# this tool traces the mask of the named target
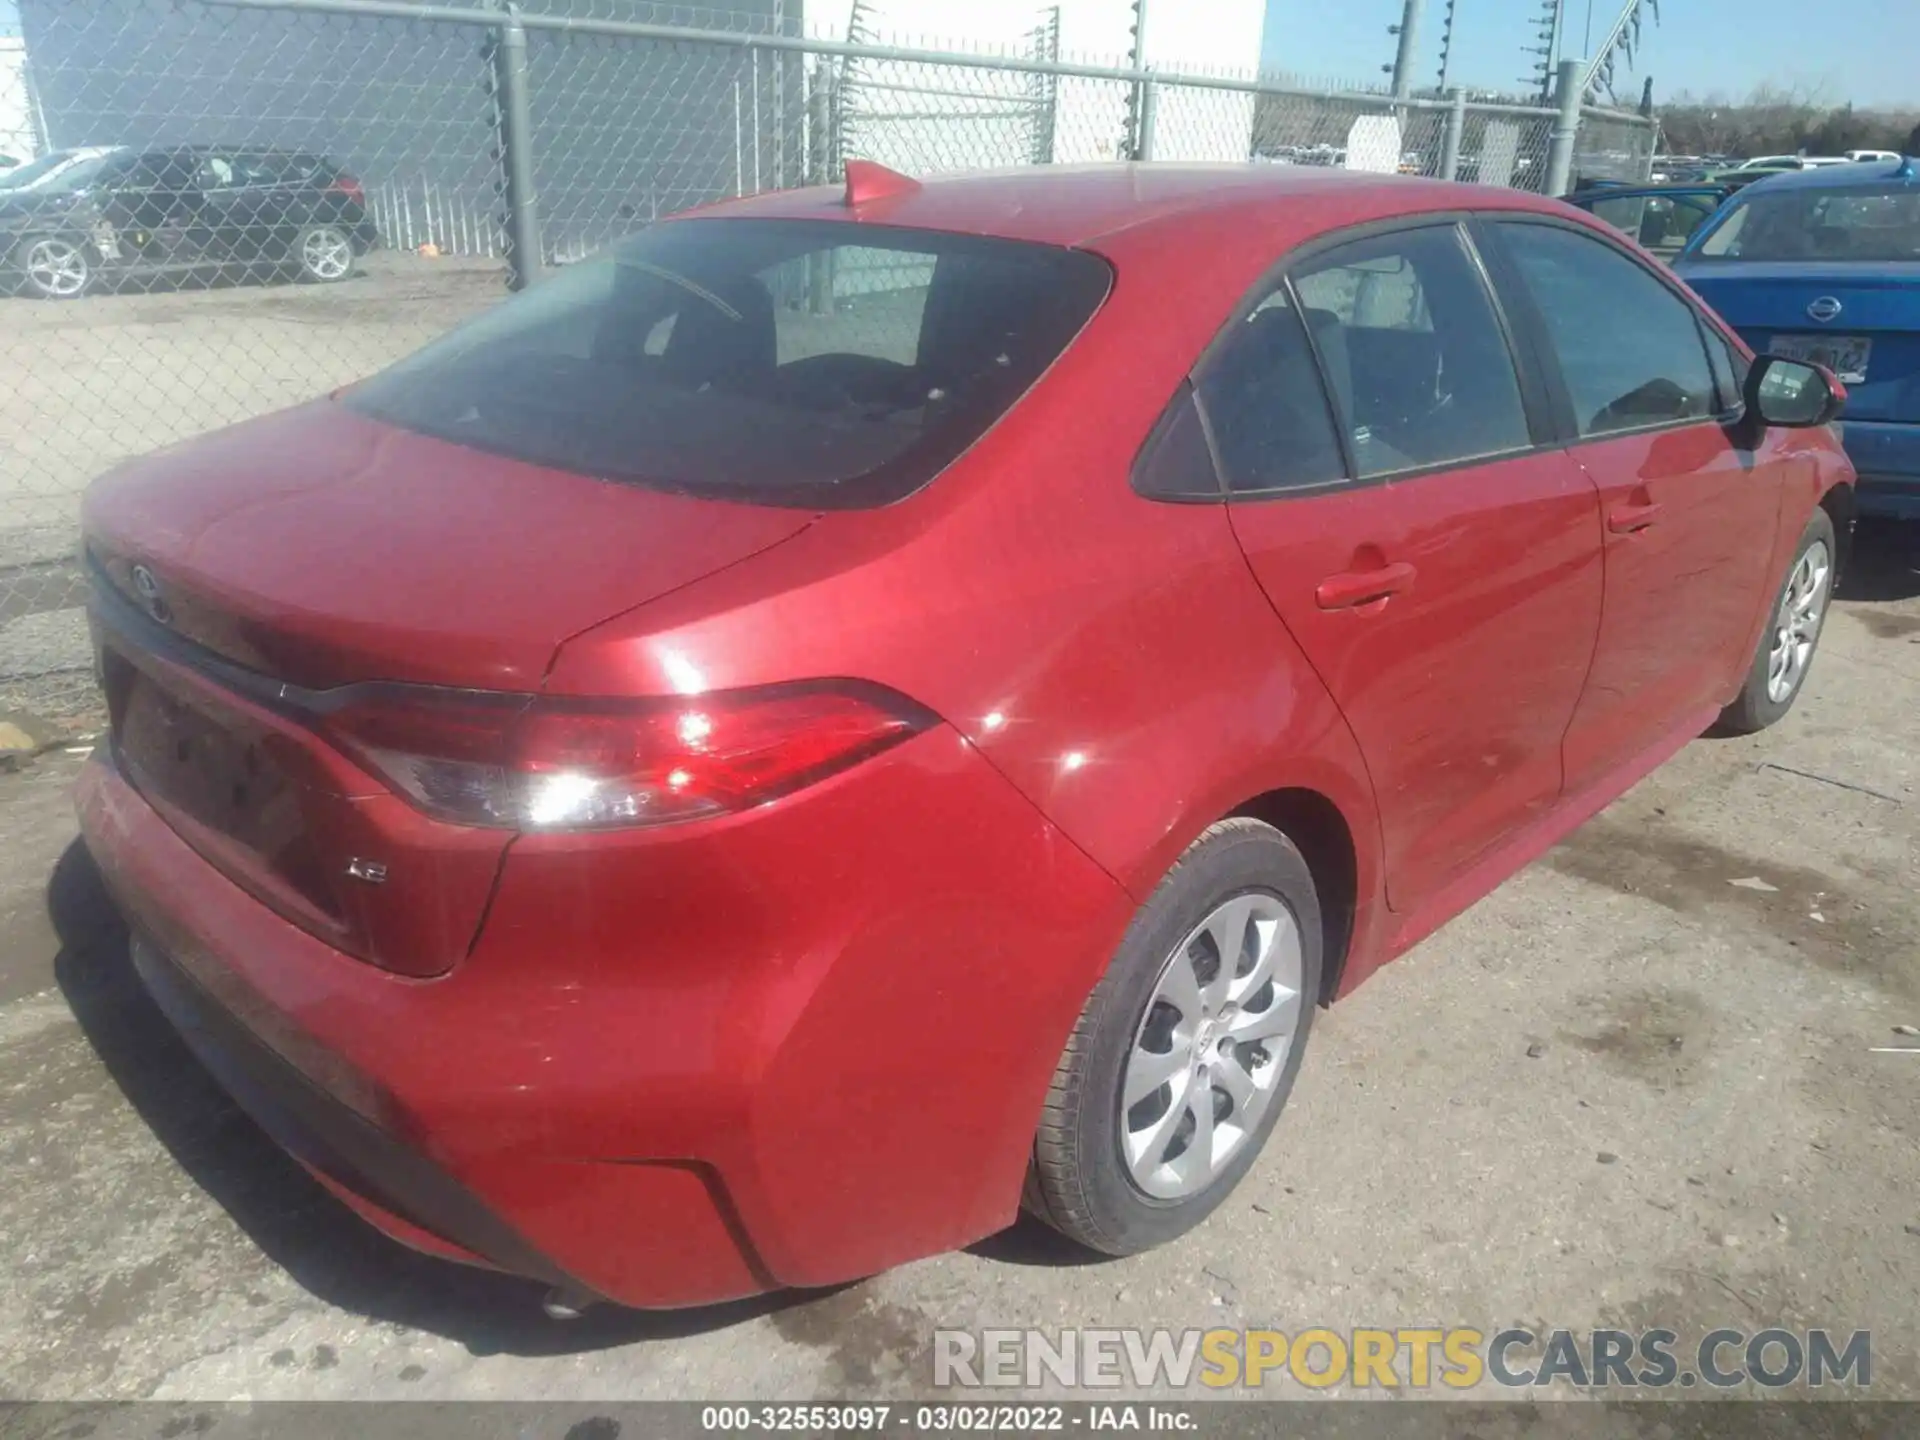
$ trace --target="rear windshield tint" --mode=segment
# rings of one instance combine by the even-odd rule
[[[299,183],[315,179],[322,163],[311,154],[291,154],[284,152],[248,152],[238,157],[238,162],[250,184],[276,184]]]
[[[1084,252],[1013,241],[842,223],[714,218],[662,223],[561,271],[351,391],[345,402],[362,413],[416,432],[543,465],[678,492],[808,508],[852,508],[890,503],[922,486],[979,437],[1035,382],[1100,305],[1111,283],[1106,262]]]
[[[1748,192],[1699,246],[1697,259],[1759,262],[1823,261],[1920,262],[1920,191],[1905,186],[1885,189],[1794,188]]]

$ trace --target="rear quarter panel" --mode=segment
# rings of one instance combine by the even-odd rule
[[[1378,837],[1365,768],[1344,721],[1253,581],[1220,504],[1161,504],[1134,495],[1127,478],[1135,453],[1194,358],[1279,246],[1199,220],[1113,241],[1118,276],[1111,299],[1040,386],[944,476],[911,498],[883,511],[832,514],[763,556],[596,628],[562,647],[548,684],[568,693],[689,690],[849,673],[889,685],[936,710],[1044,815],[1138,901],[1206,826],[1270,789],[1312,788],[1339,807],[1354,841],[1359,896],[1354,955],[1370,947],[1378,890]],[[1083,993],[1107,958],[1101,954],[1061,977]]]

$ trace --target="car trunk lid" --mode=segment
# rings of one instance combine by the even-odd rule
[[[142,565],[166,593],[174,631],[236,664],[312,689],[374,678],[514,691],[536,688],[560,642],[581,630],[756,553],[804,529],[810,512],[688,498],[538,467],[400,430],[323,401],[217,433],[133,462],[96,482],[86,494],[84,520],[89,553],[111,584],[139,604],[132,567]]]
[[[1681,267],[1685,280],[1735,328],[1755,351],[1786,353],[1848,371],[1840,376],[1849,389],[1846,419],[1920,422],[1920,265],[1743,262],[1697,262]]]

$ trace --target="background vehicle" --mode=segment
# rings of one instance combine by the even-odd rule
[[[0,199],[15,197],[50,184],[83,163],[118,153],[120,147],[79,147],[46,152],[35,159],[18,165],[0,177]]]
[[[1645,249],[1666,260],[1678,255],[1695,232],[1709,220],[1733,189],[1724,185],[1674,185],[1622,186],[1579,191],[1565,197],[1568,203],[1591,214],[1638,241]]]
[[[1804,168],[1801,164],[1768,166],[1748,165],[1709,171],[1704,178],[1702,183],[1727,186],[1732,189],[1738,189],[1774,174],[1796,172]]]
[[[1842,425],[1847,450],[1859,472],[1861,513],[1920,516],[1920,166],[1910,159],[1777,176],[1745,190],[1698,235],[1677,262],[1678,271],[1755,347],[1825,364],[1849,390]]]
[[[212,271],[262,272],[284,270],[316,283],[345,279],[355,258],[377,242],[358,181],[323,158],[307,152],[199,146],[157,150],[102,148],[54,151],[0,179],[0,282],[41,298],[74,299],[104,279],[120,282]]]
[[[112,729],[79,786],[85,840],[133,922],[140,973],[217,1075],[348,1204],[409,1243],[632,1304],[671,1305],[848,1279],[1001,1229],[1022,1204],[1086,1246],[1128,1254],[1195,1226],[1234,1188],[1279,1120],[1320,1002],[1350,990],[1715,722],[1754,731],[1785,714],[1807,676],[1839,553],[1849,471],[1824,423],[1838,397],[1815,366],[1749,356],[1690,292],[1599,222],[1537,195],[1297,167],[1072,167],[915,182],[853,161],[846,190],[762,195],[659,224],[559,273],[353,390],[137,460],[88,491],[83,526]]]

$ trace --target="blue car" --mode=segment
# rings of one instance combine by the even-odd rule
[[[1820,363],[1835,373],[1849,391],[1841,423],[1846,448],[1859,474],[1858,513],[1920,519],[1920,160],[1827,166],[1776,175],[1740,190],[1688,243],[1674,267],[1757,351]]]

